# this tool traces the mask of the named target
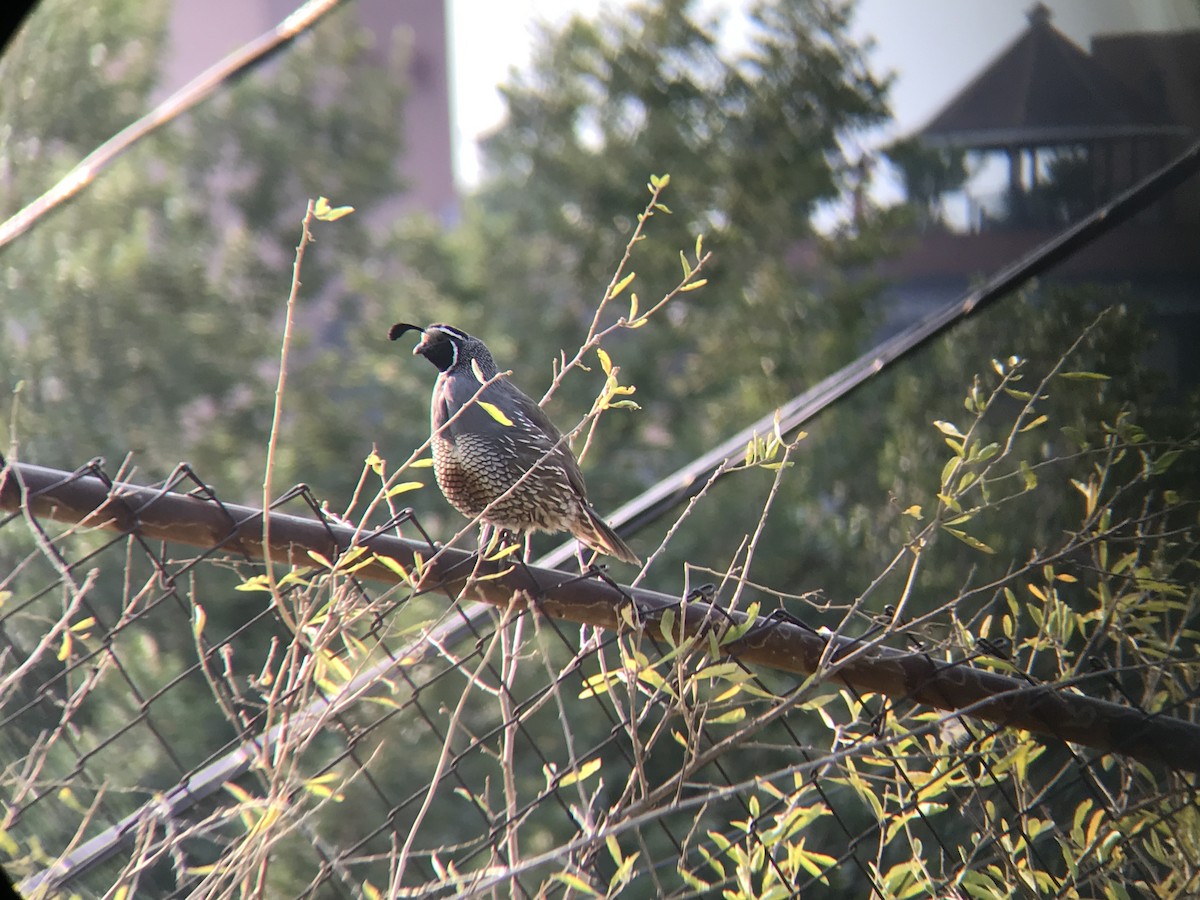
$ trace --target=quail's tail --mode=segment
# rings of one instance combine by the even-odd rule
[[[574,536],[593,549],[622,561],[640,566],[642,562],[622,539],[589,505],[585,504],[586,521],[580,522]]]

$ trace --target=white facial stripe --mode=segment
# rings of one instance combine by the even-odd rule
[[[428,330],[435,330],[446,334],[453,339],[464,341],[469,340],[471,337],[461,330],[449,325],[439,323],[429,326]]]

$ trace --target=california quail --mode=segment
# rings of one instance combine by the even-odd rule
[[[399,322],[388,333],[393,341],[412,329],[424,335],[412,353],[425,356],[440,372],[433,389],[431,408],[432,448],[436,481],[450,504],[470,519],[478,516],[484,524],[516,533],[567,531],[588,547],[626,562],[640,564],[636,555],[588,503],[583,477],[572,451],[540,406],[505,378],[482,385],[499,373],[491,354],[482,341],[447,324],[432,324],[426,328]]]

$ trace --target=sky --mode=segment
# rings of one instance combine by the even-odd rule
[[[854,33],[859,37],[874,36],[876,46],[872,58],[877,71],[897,74],[890,99],[897,124],[873,137],[878,143],[921,126],[935,111],[1025,28],[1030,0],[858,0]],[[592,16],[600,9],[625,6],[626,0],[449,0],[451,83],[455,136],[455,172],[460,185],[476,185],[480,171],[474,141],[501,122],[504,108],[496,86],[506,80],[511,69],[527,65],[536,21],[563,23],[573,11]],[[1200,3],[1185,0],[1046,0],[1057,28],[1085,48],[1093,33],[1200,26]],[[745,0],[702,0],[701,9],[723,11],[734,17],[726,33],[736,42]]]

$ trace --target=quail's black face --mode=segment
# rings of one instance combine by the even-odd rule
[[[413,355],[424,355],[441,373],[452,369],[461,359],[473,358],[481,361],[485,359],[490,363],[490,355],[480,341],[452,326],[439,323],[432,324],[425,328],[405,323],[396,323],[389,332],[390,339],[395,340],[409,331],[415,330],[421,332],[423,337],[413,351]]]
[[[422,333],[422,339],[413,350],[413,355],[423,355],[440,371],[447,371],[457,362],[458,354],[456,338],[465,337],[462,333],[447,326],[435,324],[426,328],[406,323],[396,323],[389,332],[389,338],[394,341],[409,331],[415,330]]]

